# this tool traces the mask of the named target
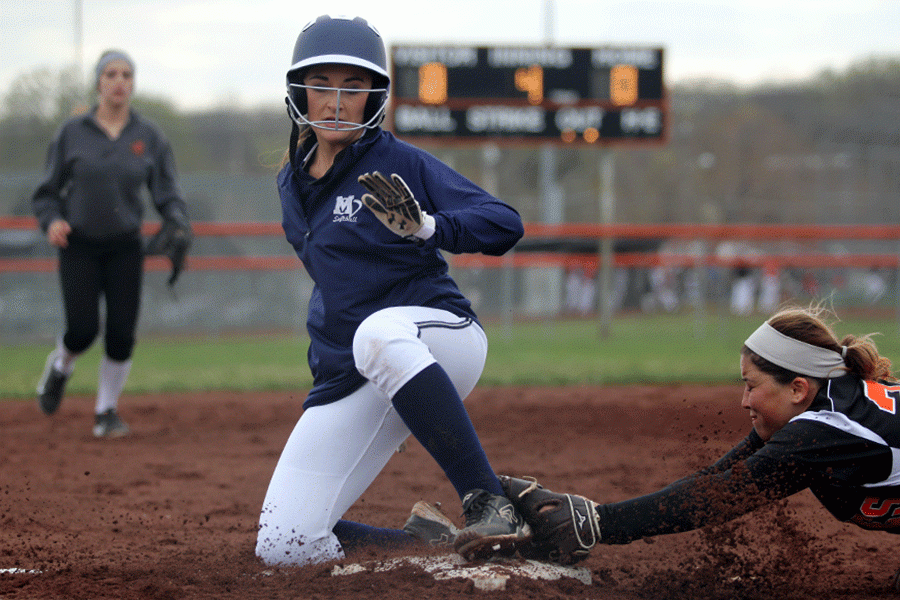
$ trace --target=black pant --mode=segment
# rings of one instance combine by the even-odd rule
[[[68,247],[59,250],[59,269],[66,324],[63,342],[66,348],[73,353],[83,352],[93,343],[99,332],[100,322],[100,296],[104,295],[106,308],[105,333],[105,352],[110,359],[121,362],[130,359],[134,347],[143,276],[143,252],[140,238],[129,235],[118,239],[101,241],[78,239],[71,235]]]

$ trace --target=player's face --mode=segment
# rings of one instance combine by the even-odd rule
[[[369,92],[360,90],[368,90],[372,88],[373,78],[368,70],[350,65],[329,64],[315,66],[310,69],[303,81],[305,85],[317,88],[340,88],[340,90],[306,88],[308,106],[307,119],[319,125],[313,129],[320,143],[327,143],[341,145],[349,145],[364,133],[363,129],[351,129],[353,125],[365,123],[364,114]]]
[[[123,60],[114,60],[106,65],[98,80],[98,93],[100,102],[119,107],[129,104],[133,92],[134,80],[134,72],[127,62]]]
[[[740,361],[742,381],[746,382],[741,406],[749,411],[752,424],[758,435],[766,442],[795,416],[803,412],[808,404],[807,400],[808,384],[805,379],[799,377],[786,385],[778,383],[772,376],[758,369],[749,356],[742,354]]]

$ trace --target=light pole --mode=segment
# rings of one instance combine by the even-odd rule
[[[82,96],[79,100],[85,100],[84,83],[83,52],[83,0],[74,0],[74,7],[73,24],[74,34],[73,45],[75,73],[77,84]]]

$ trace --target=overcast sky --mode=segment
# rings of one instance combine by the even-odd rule
[[[364,16],[380,30],[387,44],[404,43],[503,45],[512,44],[539,45],[549,40],[561,46],[583,47],[633,45],[665,48],[664,76],[669,84],[689,78],[716,77],[742,84],[807,77],[827,68],[839,69],[869,56],[900,56],[900,0],[423,0],[337,1],[321,3],[277,0],[1,0],[0,13],[0,97],[16,77],[42,67],[57,69],[80,62],[87,78],[102,50],[112,47],[126,49],[136,61],[138,91],[165,96],[183,108],[190,109],[227,104],[249,107],[283,102],[285,73],[296,37],[305,23],[322,13]],[[75,18],[77,5],[83,5],[80,54]]]

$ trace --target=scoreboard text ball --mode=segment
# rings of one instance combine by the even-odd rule
[[[662,72],[663,51],[659,48],[637,48],[477,47],[400,45],[391,47],[392,86],[391,119],[396,133],[404,137],[483,138],[597,143],[607,141],[661,141],[665,134],[666,106]]]

